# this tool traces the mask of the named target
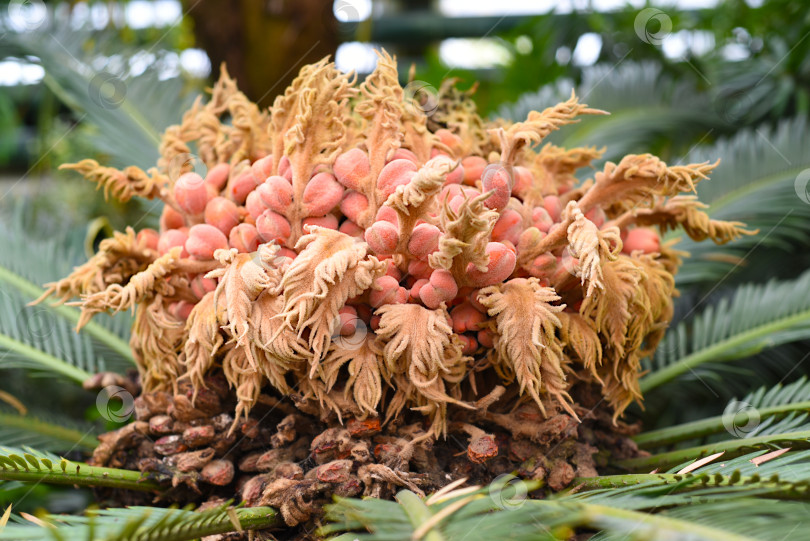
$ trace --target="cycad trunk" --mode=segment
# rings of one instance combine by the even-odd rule
[[[193,23],[194,36],[201,47],[205,50],[215,68],[225,63],[244,93],[262,106],[270,106],[277,95],[283,93],[295,77],[301,66],[315,62],[327,55],[334,55],[338,44],[337,21],[333,15],[333,0],[298,0],[294,2],[277,0],[184,0],[183,8]]]

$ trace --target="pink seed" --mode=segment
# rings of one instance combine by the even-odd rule
[[[474,186],[476,181],[480,179],[482,174],[488,163],[486,159],[476,156],[468,156],[462,160],[461,164],[464,168],[464,184],[471,186]]]
[[[256,251],[261,242],[259,238],[257,230],[255,226],[247,223],[237,224],[230,232],[229,237],[229,243],[232,248],[236,248],[241,253],[250,253]]]
[[[486,348],[490,348],[494,347],[494,337],[492,331],[485,329],[478,331],[477,336],[478,341],[482,346]]]
[[[303,220],[303,226],[312,225],[322,227],[329,229],[338,230],[338,221],[336,217],[331,214],[321,217],[308,217]]]
[[[248,195],[245,202],[245,207],[249,214],[254,220],[257,218],[268,208],[262,200],[259,192],[260,187],[249,194]]]
[[[170,229],[178,229],[185,226],[185,219],[182,214],[181,214],[173,208],[167,205],[165,205],[162,212],[160,220],[160,227],[161,233]]]
[[[416,280],[411,287],[410,292],[410,301],[420,301],[420,291],[423,286],[429,283],[429,280],[425,278],[421,278]]]
[[[256,228],[261,239],[265,242],[275,241],[282,245],[288,239],[291,233],[291,229],[290,224],[287,219],[271,210],[266,210],[256,221]]]
[[[513,182],[511,173],[505,167],[498,164],[493,164],[486,167],[482,174],[482,193],[493,192],[484,202],[485,206],[491,209],[498,210],[505,208],[509,201]]]
[[[188,214],[195,215],[202,213],[208,200],[208,192],[206,186],[202,177],[196,173],[192,172],[188,172],[180,176],[174,186],[173,191],[175,200],[182,210]]]
[[[351,306],[345,306],[338,311],[339,317],[339,325],[337,331],[340,336],[352,336],[356,332],[358,319],[357,310]]]
[[[170,249],[176,246],[183,246],[182,257],[187,257],[188,253],[184,247],[188,237],[187,231],[178,229],[171,229],[161,234],[158,243],[158,252],[162,255],[166,254]]]
[[[387,262],[387,266],[385,274],[394,278],[399,282],[402,278],[402,274],[392,259],[388,259]]]
[[[402,148],[398,148],[394,153],[389,161],[393,161],[398,159],[402,159],[409,160],[419,167],[419,161],[417,156],[410,150]]]
[[[247,197],[247,195],[255,189],[257,185],[253,173],[249,168],[230,180],[226,190],[227,194],[230,199],[238,204],[243,204]]]
[[[272,173],[273,167],[273,155],[269,155],[255,161],[251,166],[251,170],[254,178],[254,182],[258,185],[262,184]]]
[[[501,216],[495,223],[492,233],[492,240],[497,241],[508,241],[516,245],[519,241],[522,230],[522,216],[516,211],[512,209],[506,209],[501,212]]]
[[[195,277],[191,280],[190,285],[193,294],[200,300],[207,293],[215,290],[217,283],[215,280],[203,277],[205,276],[201,274]]]
[[[515,267],[516,263],[516,257],[515,253],[502,243],[494,242],[489,242],[485,250],[489,255],[490,259],[486,272],[481,272],[472,264],[468,265],[467,271],[470,282],[477,287],[481,287],[496,284],[503,281],[511,274]]]
[[[377,181],[377,187],[386,197],[395,192],[398,186],[408,184],[416,173],[417,167],[413,161],[406,159],[395,159],[387,164],[381,171]]]
[[[397,227],[386,221],[378,221],[371,225],[366,231],[364,236],[365,240],[376,254],[386,255],[392,254],[396,249],[399,239],[399,233]]]
[[[544,207],[550,216],[553,222],[559,222],[562,210],[562,205],[558,196],[551,195],[544,197]]]
[[[205,178],[205,182],[213,187],[218,191],[222,190],[227,183],[230,170],[229,164],[225,163],[221,163],[210,169]]]
[[[368,156],[365,151],[358,148],[354,148],[338,156],[333,166],[334,173],[337,181],[347,188],[353,190],[359,190],[361,182],[369,175],[370,169],[370,164]]]
[[[154,250],[158,250],[158,245],[160,237],[159,233],[152,229],[147,228],[138,232],[136,236],[136,241],[139,246],[149,249]]]
[[[349,190],[344,194],[339,206],[341,213],[354,223],[359,222],[363,214],[367,211],[369,204],[367,197],[361,193]]]
[[[418,279],[425,278],[423,279],[428,279],[433,271],[428,262],[419,260],[413,260],[408,263],[407,270],[408,274]]]
[[[205,224],[197,224],[189,229],[189,237],[185,244],[186,249],[191,256],[200,259],[212,259],[214,252],[218,249],[228,249],[228,239],[219,229],[211,225]]]
[[[438,249],[438,245],[441,232],[435,225],[424,223],[415,226],[408,243],[408,250],[413,256],[423,260]]]
[[[484,322],[486,317],[468,302],[464,302],[451,310],[450,314],[453,321],[453,331],[457,333],[462,333],[470,331],[477,331],[480,324]]]
[[[208,202],[205,211],[204,218],[206,223],[217,228],[225,235],[229,234],[230,230],[238,224],[240,220],[238,208],[234,202],[222,197],[216,197]]]
[[[471,336],[466,335],[458,335],[462,343],[462,353],[467,355],[475,352],[478,348],[478,344],[475,338]]]
[[[303,197],[303,202],[307,212],[308,216],[317,217],[324,216],[327,214],[339,204],[343,196],[344,188],[337,181],[334,176],[328,173],[318,173],[309,180],[304,190]]]
[[[555,222],[545,207],[535,207],[532,212],[532,225],[542,232],[547,233]]]
[[[186,301],[178,301],[169,305],[169,312],[178,319],[185,321],[189,316],[195,305],[190,303]]]
[[[407,293],[404,288],[400,287],[396,279],[390,276],[384,275],[375,280],[374,285],[369,294],[369,302],[371,306],[376,308],[385,304],[392,304],[403,303],[407,301]]]
[[[586,218],[591,221],[600,229],[607,219],[607,217],[603,209],[599,207],[595,207],[588,211],[585,215]]]
[[[660,238],[657,232],[648,228],[637,227],[628,231],[623,244],[622,252],[628,254],[633,252],[639,250],[645,253],[656,253],[660,252]]]
[[[278,175],[284,177],[290,182],[292,182],[292,169],[290,159],[286,156],[282,156],[282,157],[279,163],[278,171]]]
[[[420,297],[422,301],[428,308],[435,309],[439,307],[441,303],[449,301],[456,297],[458,291],[458,287],[452,275],[449,271],[442,269],[437,269],[432,272],[430,276],[429,283],[424,285],[420,290]]]
[[[513,195],[520,197],[524,197],[531,188],[534,183],[534,179],[532,173],[528,168],[521,166],[517,166],[514,168],[515,172],[515,183],[512,190]]]
[[[285,213],[292,202],[293,196],[293,188],[289,181],[282,176],[274,175],[266,179],[257,189],[262,201],[266,207],[281,214]]]
[[[339,231],[350,236],[362,239],[364,236],[365,230],[352,221],[347,219],[340,224]]]

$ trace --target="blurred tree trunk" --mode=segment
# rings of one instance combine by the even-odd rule
[[[284,91],[303,65],[317,61],[327,55],[334,55],[338,44],[337,23],[333,13],[333,0],[183,0],[186,15],[193,21],[197,44],[206,51],[212,63],[213,78],[218,76],[220,63],[225,62],[229,73],[236,78],[240,89],[263,106],[271,105],[274,97]]]

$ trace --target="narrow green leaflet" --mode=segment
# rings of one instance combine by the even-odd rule
[[[738,400],[734,399],[727,404],[722,415],[705,418],[695,421],[652,431],[646,431],[634,436],[634,440],[642,449],[650,449],[683,441],[701,438],[730,430],[744,433],[750,436],[791,431],[801,427],[808,427],[808,411],[810,411],[810,382],[805,376],[788,385],[778,384],[769,388],[764,386]]]
[[[184,541],[202,538],[206,536],[239,531],[273,528],[279,526],[280,516],[274,509],[267,507],[245,508],[232,507],[227,504],[205,511],[195,511],[188,509],[150,507],[136,507],[104,509],[81,517],[65,515],[50,515],[44,520],[52,526],[45,528],[30,523],[24,524],[18,519],[0,532],[0,540],[31,541],[39,540],[92,541],[134,540],[141,541]]]
[[[80,424],[73,420],[53,413],[34,412],[30,411],[24,415],[4,409],[0,409],[0,441],[5,445],[17,447],[28,446],[50,451],[64,451],[77,449],[91,452],[98,444],[96,427],[92,425]]]
[[[675,328],[670,329],[659,345],[652,360],[651,372],[640,380],[641,391],[646,394],[651,390],[675,379],[707,363],[726,362],[748,357],[765,349],[795,341],[810,338],[810,270],[795,279],[781,282],[773,281],[761,285],[749,284],[739,286],[733,294],[682,322]]]
[[[85,463],[70,461],[47,452],[26,448],[21,449],[0,447],[0,480],[97,487],[108,487],[135,490],[162,491],[162,485],[154,478],[145,476],[142,472],[93,466]]]
[[[41,319],[53,319],[57,316],[68,322],[71,327],[75,327],[79,320],[79,309],[67,306],[50,306],[49,301],[33,307],[26,307],[27,303],[41,296],[44,291],[41,284],[61,278],[71,271],[71,262],[80,260],[84,256],[80,246],[72,246],[63,239],[39,239],[27,234],[21,215],[12,219],[0,221],[0,287],[5,291],[14,291],[19,295],[14,298],[18,311],[24,311]],[[130,319],[125,313],[110,319],[97,318],[86,325],[81,332],[91,339],[93,348],[113,361],[113,366],[123,368],[134,362],[128,343],[131,324]],[[6,327],[0,326],[0,332]]]
[[[679,493],[675,486],[645,482],[622,488],[601,489],[582,493],[552,495],[545,499],[528,499],[527,495],[534,488],[519,482],[499,483],[477,490],[459,489],[439,497],[421,498],[407,491],[399,492],[396,502],[373,499],[341,499],[327,508],[327,524],[320,529],[320,534],[339,541],[390,541],[406,539],[485,541],[495,539],[518,541],[569,538],[577,528],[600,531],[594,539],[666,539],[676,541],[712,540],[729,541],[767,540],[778,539],[810,523],[810,506],[802,502],[775,501],[756,498],[757,491],[744,487],[735,487],[731,490],[700,484],[696,475],[694,480],[680,481],[680,486],[695,484],[694,490]]]

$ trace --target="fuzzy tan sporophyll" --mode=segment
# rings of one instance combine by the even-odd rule
[[[122,201],[137,196],[165,201],[160,231],[129,229],[103,241],[97,254],[63,280],[49,284],[46,294],[64,301],[80,297],[81,327],[97,313],[135,310],[131,345],[139,367],[144,392],[173,391],[186,379],[199,391],[207,375],[220,369],[238,395],[237,420],[251,410],[265,385],[319,404],[323,417],[393,420],[407,407],[428,417],[430,429],[421,438],[436,438],[446,432],[452,409],[507,412],[530,400],[543,412],[563,409],[577,417],[568,391],[577,380],[597,383],[617,416],[641,396],[638,385],[641,359],[654,351],[672,315],[673,278],[681,259],[670,243],[662,244],[658,233],[681,226],[692,239],[724,243],[747,233],[740,223],[711,220],[691,193],[717,164],[668,165],[652,155],[629,155],[580,184],[574,174],[601,156],[597,148],[564,149],[540,142],[550,133],[586,114],[604,114],[572,98],[514,124],[479,119],[467,96],[444,84],[432,117],[404,94],[393,59],[383,52],[375,70],[361,85],[326,60],[307,66],[267,112],[242,95],[224,70],[207,103],[198,102],[164,135],[158,166],[145,172],[133,166],[121,171],[87,160],[63,167],[77,171]],[[192,171],[191,154],[206,166],[205,178]]]

